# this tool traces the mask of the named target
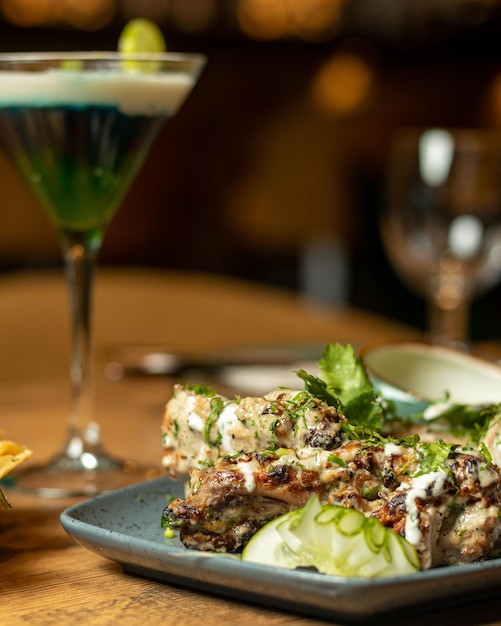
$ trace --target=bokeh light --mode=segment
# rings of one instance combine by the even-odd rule
[[[67,25],[84,30],[98,30],[110,22],[114,15],[116,8],[115,0],[74,0],[1,0],[0,7],[5,18],[14,25],[24,27]]]
[[[237,8],[237,20],[240,27],[246,35],[259,40],[269,40],[293,37],[315,41],[321,40],[333,34],[339,27],[345,0],[239,0]]]
[[[336,53],[323,64],[314,77],[311,86],[311,96],[314,103],[319,109],[333,116],[341,116],[349,113],[361,106],[369,95],[374,78],[374,72],[370,65],[362,56],[350,51],[341,51]]]
[[[80,0],[64,0],[65,10],[63,18],[67,24],[83,30],[97,30],[103,27],[111,21],[115,12],[115,0],[86,0],[83,2]]]
[[[487,102],[488,113],[491,120],[496,127],[501,128],[501,71],[494,77],[488,93]]]
[[[1,0],[1,6],[2,12],[6,19],[12,23],[19,26],[28,27],[40,25],[47,23],[53,19],[54,4],[54,0]]]

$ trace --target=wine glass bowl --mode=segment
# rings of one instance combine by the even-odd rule
[[[204,56],[193,54],[133,54],[107,53],[86,53],[0,54],[0,144],[6,156],[39,201],[58,232],[69,291],[71,322],[71,355],[70,372],[72,404],[69,414],[67,438],[62,450],[44,465],[27,468],[13,475],[14,488],[49,496],[91,495],[149,477],[137,464],[114,457],[105,450],[93,409],[91,307],[94,268],[106,228],[167,120],[175,114],[193,88],[205,63]]]
[[[469,311],[472,299],[496,285],[501,277],[501,143],[498,134],[489,130],[436,128],[432,129],[405,129],[397,133],[391,149],[388,176],[387,199],[380,222],[383,245],[391,264],[404,283],[428,301],[429,319],[429,339],[433,342],[466,349],[469,339]]]

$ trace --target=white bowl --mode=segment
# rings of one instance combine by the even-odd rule
[[[361,351],[369,375],[374,385],[383,395],[396,403],[398,412],[403,415],[422,412],[430,402],[444,399],[447,393],[450,401],[459,404],[486,405],[501,402],[501,367],[477,357],[440,346],[409,342],[381,344]]]

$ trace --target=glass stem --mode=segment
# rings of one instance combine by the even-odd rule
[[[469,313],[467,304],[463,303],[455,309],[442,309],[438,303],[432,300],[429,305],[429,337],[432,342],[459,348],[466,348],[468,340]]]
[[[101,235],[93,233],[62,233],[62,249],[69,292],[69,299],[71,319],[71,408],[69,416],[69,432],[64,454],[73,459],[79,459],[84,453],[97,454],[101,451],[101,440],[99,426],[94,417],[93,396],[93,376],[91,338],[91,306],[96,259],[101,243]]]
[[[469,333],[469,315],[471,299],[471,287],[470,282],[463,272],[459,271],[450,273],[444,272],[434,277],[431,282],[431,295],[429,305],[429,338],[432,342],[463,350],[468,349]]]

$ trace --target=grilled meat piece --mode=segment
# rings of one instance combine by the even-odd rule
[[[460,450],[447,460],[442,469],[412,478],[408,472],[417,469],[417,449],[393,445],[367,447],[360,442],[349,441],[338,448],[335,454],[321,450],[307,457],[291,450],[279,455],[270,452],[246,454],[239,457],[218,459],[212,467],[192,470],[190,474],[190,491],[186,499],[176,499],[164,510],[164,518],[168,524],[179,527],[181,540],[189,548],[234,552],[239,551],[259,528],[278,515],[305,505],[310,495],[315,492],[322,502],[358,509],[368,516],[373,516],[415,545],[420,557],[423,568],[478,560],[487,557],[500,535],[499,513],[501,509],[500,472],[478,454]]]
[[[231,400],[216,394],[201,394],[182,385],[175,385],[173,398],[166,405],[162,421],[163,465],[172,478],[186,478],[191,467],[202,467],[214,462],[220,457],[262,450],[272,447],[297,449],[312,446],[330,450],[338,445],[341,437],[341,425],[346,419],[333,408],[306,392],[283,389],[276,390],[262,397]]]
[[[180,538],[187,547],[203,550],[238,552],[264,524],[281,514],[305,505],[311,494],[316,493],[321,501],[357,509],[400,534],[416,547],[423,568],[480,560],[488,556],[500,536],[501,472],[482,455],[472,449],[452,447],[447,458],[437,465],[423,463],[424,444],[408,445],[350,440],[342,427],[347,420],[333,408],[303,391],[278,390],[262,398],[248,398],[232,403],[217,396],[215,401],[179,386],[164,418],[165,465],[171,475],[178,476],[190,467],[187,498],[174,500],[164,511],[164,522],[180,529]]]
[[[194,488],[186,500],[176,499],[164,512],[164,516],[174,526],[180,526],[180,537],[185,546],[202,550],[212,550],[224,552],[238,552],[263,524],[297,507],[299,502],[304,502],[302,489],[295,498],[286,496],[295,480],[295,473],[293,469],[281,465],[277,471],[267,472],[268,464],[262,465],[247,455],[238,461],[219,459],[214,468],[193,471]],[[315,480],[316,474],[311,477]]]

